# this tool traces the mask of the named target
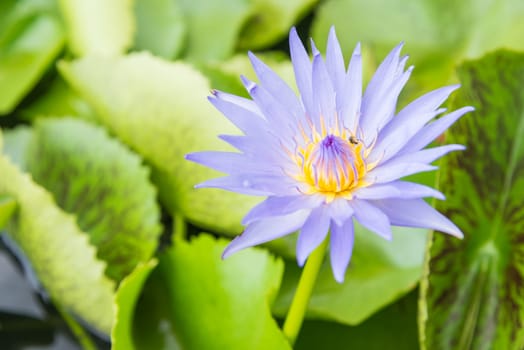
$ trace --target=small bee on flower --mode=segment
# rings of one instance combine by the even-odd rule
[[[352,135],[351,135],[348,140],[351,144],[357,145],[360,141],[359,139]]]

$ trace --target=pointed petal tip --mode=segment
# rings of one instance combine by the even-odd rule
[[[221,259],[224,260],[230,256],[230,255],[234,253],[235,252],[232,252],[229,248],[230,246],[228,245],[224,250],[222,254],[221,255]]]
[[[222,260],[227,258],[233,254],[243,249],[248,248],[245,246],[240,246],[238,245],[239,241],[239,238],[243,235],[241,234],[237,236],[226,246],[221,256]]]
[[[448,94],[450,94],[452,93],[461,87],[461,84],[453,84],[451,85],[445,86],[436,90],[444,89],[442,90],[447,91]]]
[[[405,42],[403,41],[400,42],[395,46],[391,52],[392,53],[398,56],[400,55],[400,51],[401,51],[405,44]]]
[[[355,47],[354,52],[353,54],[356,55],[361,55],[361,43],[359,42],[358,41]]]
[[[247,53],[249,58],[253,65],[253,61],[257,62],[260,61],[256,55],[250,50]]]
[[[320,52],[316,46],[314,41],[313,38],[310,38],[310,42],[312,53],[315,56],[320,55]]]
[[[382,237],[387,241],[391,242],[393,240],[393,236],[391,232],[389,234],[385,235],[379,235]]]
[[[475,107],[471,106],[466,106],[450,112],[449,111],[448,115],[454,114],[457,118],[455,121],[459,118],[468,113],[475,111]],[[445,112],[447,112],[446,110]]]
[[[464,239],[464,234],[457,228],[456,230],[442,231],[437,231],[454,237],[458,239]]]
[[[217,89],[213,89],[210,91],[212,95],[208,96],[208,101],[209,99],[212,103],[212,100],[221,99],[223,98],[223,92]]]
[[[297,264],[301,267],[303,267],[307,259],[307,256],[301,256],[299,252],[297,250]]]
[[[438,191],[435,191],[435,193],[434,198],[440,200],[444,201],[445,199],[446,201],[446,197],[442,192]]]
[[[289,37],[289,43],[290,47],[292,47],[299,44],[302,45],[302,43],[299,36],[298,35],[298,31],[297,33],[296,27],[293,26],[290,30]]]
[[[337,283],[342,284],[344,283],[345,279],[345,275],[343,274],[335,273],[337,272],[333,271],[333,275],[335,280],[336,280]]]
[[[439,231],[447,234],[448,234],[459,239],[463,239],[464,238],[464,234],[463,233],[455,224],[451,223],[452,227],[447,229],[445,230],[447,231]]]
[[[199,163],[198,160],[198,152],[194,152],[196,153],[189,153],[184,155],[184,159],[188,161],[195,162],[195,163]]]
[[[246,85],[252,82],[250,81],[252,80],[248,80],[250,79],[245,76],[246,75],[241,74],[240,77],[241,80],[244,85]]]
[[[330,28],[328,38],[328,44],[331,40],[332,44],[340,45],[336,34],[335,26],[333,24]]]
[[[206,159],[206,154],[207,152],[203,151],[205,152],[195,152],[184,155],[184,158],[189,161],[193,162],[207,166],[208,165],[204,164]]]
[[[443,224],[434,228],[434,232],[435,231],[450,235],[459,239],[463,239],[464,235],[460,228],[455,225],[452,221],[441,213],[437,212],[441,217],[443,220]]]
[[[241,75],[240,77],[243,84],[246,89],[249,93],[255,89],[257,85],[252,81],[245,76],[246,75]]]

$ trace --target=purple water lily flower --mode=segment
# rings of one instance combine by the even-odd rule
[[[428,93],[415,100],[397,113],[397,100],[412,71],[412,66],[404,70],[408,56],[400,56],[402,43],[395,47],[380,65],[362,94],[362,64],[360,46],[356,46],[347,69],[333,27],[329,35],[325,60],[312,42],[312,61],[293,27],[289,39],[291,55],[299,96],[272,70],[250,52],[249,57],[260,82],[256,83],[241,77],[251,100],[215,90],[208,100],[243,132],[242,136],[223,135],[219,136],[241,152],[200,152],[187,155],[188,159],[230,175],[202,183],[196,187],[213,187],[250,195],[267,196],[265,200],[253,208],[244,218],[245,231],[231,242],[224,252],[224,257],[245,248],[260,244],[300,230],[297,245],[297,261],[302,266],[311,252],[330,234],[330,259],[335,279],[342,283],[351,257],[354,240],[354,221],[388,240],[392,238],[391,225],[430,228],[462,238],[461,229],[425,202],[424,197],[445,198],[438,190],[423,185],[401,180],[405,176],[436,169],[431,163],[448,152],[465,148],[456,144],[423,149],[463,115],[474,109],[467,106],[429,122],[447,110],[439,107],[459,85],[447,86]]]

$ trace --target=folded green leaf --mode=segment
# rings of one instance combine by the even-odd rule
[[[64,34],[56,12],[52,11],[53,1],[47,0],[35,2],[27,0],[21,1],[3,0],[0,9],[0,57],[0,115],[7,114],[13,110],[41,78],[61,51],[64,44]]]
[[[147,50],[156,55],[168,59],[173,59],[179,54],[185,42],[186,30],[185,20],[179,1],[169,0],[135,0],[135,15],[137,23],[137,28],[135,36],[135,47],[139,50]]]
[[[135,307],[147,278],[152,270],[157,266],[158,261],[154,259],[146,263],[138,265],[133,272],[126,277],[120,284],[115,297],[115,321],[111,332],[112,350],[132,350],[136,348],[133,339],[133,323],[135,311]]]
[[[138,263],[147,261],[154,253],[161,230],[159,209],[156,200],[156,191],[149,181],[149,169],[143,166],[140,158],[115,139],[111,139],[103,129],[78,119],[66,118],[46,118],[37,121],[33,136],[28,146],[27,155],[27,169],[32,175],[35,181],[50,191],[61,208],[76,215],[79,227],[90,234],[90,242],[97,247],[98,257],[108,263],[106,274],[114,280],[119,281],[133,270]]]
[[[274,0],[252,0],[253,8],[253,12],[247,23],[244,26],[239,39],[239,46],[243,48],[252,49],[258,49],[272,44],[276,41],[281,40],[286,37],[291,26],[298,22],[300,18],[318,2],[318,0],[290,0],[286,1]]]
[[[507,51],[498,51],[479,60],[467,62],[460,67],[458,73],[463,86],[456,102],[461,106],[469,104],[477,108],[475,113],[460,120],[447,136],[449,142],[465,144],[468,150],[447,157],[441,169],[441,186],[448,199],[440,205],[440,209],[462,228],[466,238],[462,241],[435,234],[433,244],[430,248],[421,306],[421,338],[423,349],[522,349],[524,345],[524,297],[522,293],[524,286],[524,227],[522,199],[524,188],[524,55]]]
[[[18,127],[4,131],[4,144],[2,152],[8,156],[11,160],[20,170],[25,171],[27,170],[27,148],[33,136],[33,128],[28,126],[20,125]]]
[[[216,62],[212,62],[199,66],[209,79],[213,88],[249,98],[249,96],[239,77],[243,75],[254,81],[258,80],[252,68],[251,63],[247,55],[243,54],[239,54],[234,56],[227,60]],[[255,54],[268,65],[291,87],[295,90],[295,78],[292,64],[288,57],[282,54],[275,52],[264,53],[263,51]]]
[[[0,229],[4,229],[7,224],[9,220],[12,216],[14,213],[17,206],[16,202],[13,198],[8,196],[0,195]]]
[[[20,116],[26,120],[31,120],[42,117],[54,117],[73,116],[82,118],[91,121],[95,119],[94,114],[88,103],[81,99],[63,80],[60,76],[56,76],[46,87],[43,93],[20,111]]]
[[[105,264],[97,259],[95,248],[89,244],[87,235],[79,229],[73,217],[65,213],[56,206],[50,194],[32,181],[28,175],[22,173],[7,157],[0,154],[0,193],[7,194],[18,202],[17,214],[11,222],[7,230],[28,258],[41,282],[53,300],[77,314],[102,332],[109,333],[113,318],[113,301],[114,282],[104,276]]]
[[[237,40],[243,25],[249,17],[251,12],[252,7],[249,0],[216,0],[212,1],[204,0],[177,0],[183,10],[187,25],[187,44],[185,50],[185,55],[188,59],[197,61],[216,60],[224,59],[232,55],[235,49]]]
[[[140,348],[177,348],[206,350],[221,349],[273,349],[278,350],[291,348],[271,315],[270,308],[278,290],[282,276],[283,268],[282,261],[259,249],[250,249],[239,253],[225,260],[221,260],[221,254],[228,241],[216,240],[205,233],[190,242],[179,241],[166,253],[160,257],[160,263],[157,269],[152,275],[145,288],[150,291],[155,290],[158,294],[148,296],[155,303],[147,308],[138,308],[145,313],[160,306],[168,315],[156,320],[140,313],[135,315],[135,327]],[[149,285],[162,283],[162,288],[149,289]],[[156,345],[143,343],[145,339],[151,339]],[[163,336],[164,342],[159,344],[159,336]],[[156,337],[151,337],[147,333],[153,333]],[[160,327],[162,335],[157,335]]]
[[[191,221],[205,228],[222,232],[239,233],[242,229],[240,222],[246,211],[262,199],[216,190],[195,190],[193,185],[221,175],[217,172],[185,160],[184,155],[190,152],[212,149],[233,150],[216,136],[220,134],[238,134],[237,129],[206,101],[210,88],[208,81],[197,71],[185,64],[168,62],[145,53],[123,57],[107,58],[88,57],[72,62],[62,62],[59,66],[64,78],[94,107],[101,122],[123,141],[143,156],[153,169],[153,180],[159,188],[159,197],[172,213],[179,211]]]
[[[59,0],[60,7],[66,24],[68,28],[68,36],[70,50],[77,56],[82,56],[88,54],[115,55],[125,52],[132,44],[134,35],[135,27],[133,12],[133,4],[132,0],[114,0],[110,1],[100,0]]]

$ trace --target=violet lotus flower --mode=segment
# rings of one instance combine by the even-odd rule
[[[293,27],[288,41],[299,96],[272,70],[250,52],[249,57],[260,82],[255,83],[242,76],[242,80],[251,100],[215,90],[209,98],[212,104],[245,134],[219,136],[241,152],[208,151],[189,154],[185,158],[230,175],[204,182],[195,187],[220,188],[238,193],[268,197],[244,216],[245,231],[231,242],[224,252],[224,258],[242,249],[270,241],[299,230],[296,252],[298,263],[302,266],[311,252],[329,236],[330,261],[335,279],[342,283],[351,257],[354,240],[354,221],[387,240],[392,239],[391,225],[427,228],[462,237],[461,229],[425,202],[424,197],[444,198],[443,194],[430,187],[402,180],[405,176],[436,169],[432,162],[449,152],[464,149],[462,145],[455,144],[423,149],[463,115],[474,108],[464,107],[432,121],[447,110],[439,107],[459,85],[446,86],[423,95],[397,112],[397,100],[414,67],[404,69],[408,56],[399,56],[403,43],[396,46],[380,65],[363,93],[360,44],[355,48],[347,69],[333,27],[329,34],[325,60],[312,42],[312,61]]]

